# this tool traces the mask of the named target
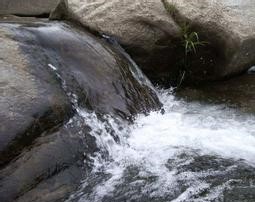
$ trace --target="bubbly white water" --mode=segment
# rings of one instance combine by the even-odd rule
[[[211,178],[216,180],[221,180],[222,176],[238,171],[240,163],[253,167],[255,166],[255,117],[241,114],[234,110],[221,105],[211,105],[201,104],[197,102],[190,103],[180,100],[176,100],[170,91],[160,91],[160,97],[161,101],[164,105],[165,113],[157,112],[151,112],[149,116],[141,115],[137,117],[133,125],[121,124],[108,117],[106,122],[97,121],[96,116],[83,111],[79,111],[93,129],[92,134],[97,138],[97,144],[100,148],[101,152],[92,158],[94,162],[94,168],[91,179],[87,179],[83,184],[83,189],[79,193],[79,202],[96,201],[96,202],[105,201],[139,201],[152,201],[139,198],[144,195],[150,199],[158,198],[162,201],[171,201],[175,202],[188,201],[212,201],[217,198],[222,196],[223,190],[230,186],[232,181],[239,181],[243,179],[229,177],[221,182],[214,184]],[[119,138],[118,144],[116,143],[112,135],[106,129],[109,124]],[[89,183],[100,176],[105,175],[105,179],[95,180],[95,184],[88,191]],[[202,167],[194,171],[191,165],[196,166],[202,162]],[[212,156],[214,159],[212,164],[209,163],[209,168],[203,163],[210,162]],[[208,192],[204,195],[199,197],[194,197],[206,191]],[[108,158],[102,157],[102,153],[107,153]],[[200,157],[204,157],[198,161],[195,159]],[[107,200],[107,197],[112,199]]]

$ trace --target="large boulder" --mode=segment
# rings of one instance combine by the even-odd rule
[[[59,131],[54,131],[48,132],[46,136],[38,137],[30,147],[22,152],[15,161],[5,166],[0,172],[0,200],[6,202],[17,200],[26,202],[35,201],[63,201],[79,184],[81,179],[85,177],[87,170],[83,164],[84,158],[83,154],[94,151],[86,149],[86,147],[95,148],[92,138],[89,142],[85,135],[89,133],[86,128],[79,128],[80,132],[84,133],[84,137],[78,135],[74,128],[69,125],[64,126],[57,130]]]
[[[95,0],[91,1],[87,0],[68,0],[68,7],[71,16],[93,30],[111,35],[116,36],[119,41],[125,45],[134,46],[147,50],[151,50],[155,48],[160,41],[166,38],[173,37],[178,34],[178,29],[175,25],[174,21],[170,18],[161,1],[147,0],[134,1],[130,0],[123,1],[121,0],[113,0],[109,1],[101,0]]]
[[[27,202],[32,201],[63,201],[78,187],[81,180],[85,178],[89,168],[88,156],[97,150],[94,137],[90,134],[91,128],[89,124],[89,118],[85,117],[84,113],[90,114],[94,112],[98,118],[93,121],[104,121],[104,115],[110,115],[120,119],[129,120],[136,114],[160,108],[160,103],[149,81],[139,71],[127,54],[110,38],[105,39],[95,37],[84,30],[70,24],[57,22],[50,23],[43,20],[37,21],[29,19],[7,19],[0,24],[0,38],[2,42],[0,49],[0,153],[1,160],[0,173],[0,201],[10,202],[15,200]],[[17,23],[9,23],[8,20],[13,21]]]
[[[193,31],[197,32],[201,39],[209,43],[202,48],[203,51],[195,56],[194,62],[191,66],[190,70],[195,75],[197,79],[208,80],[214,80],[232,76],[244,72],[252,66],[255,62],[255,15],[254,16],[255,6],[254,2],[249,1],[236,3],[230,1],[222,2],[224,1],[196,0],[187,1],[183,0],[165,0],[165,6],[173,6],[176,10],[174,14],[175,21],[180,24],[180,23],[184,22],[188,23]],[[199,76],[204,78],[198,78]]]
[[[16,27],[16,40],[20,42],[20,47],[30,60],[34,66],[44,68],[53,69],[53,74],[57,74],[61,81],[65,83],[64,86],[66,92],[72,95],[72,100],[73,104],[82,106],[94,111],[98,114],[106,114],[117,115],[125,119],[130,118],[138,113],[145,112],[158,108],[159,104],[158,98],[151,87],[147,78],[141,74],[132,61],[116,45],[108,43],[105,39],[96,37],[82,29],[76,26],[72,26],[67,23],[35,23],[34,25],[28,26],[25,25]]]
[[[145,72],[148,75],[152,78],[156,75],[162,75],[165,69],[169,69],[172,60],[171,55],[174,51],[173,41],[178,37],[180,31],[178,26],[169,15],[161,1],[149,0],[141,0],[137,1],[131,0],[112,0],[108,1],[104,0],[95,0],[91,1],[87,0],[68,0],[68,17],[81,23],[86,27],[92,30],[107,34],[113,36],[124,46],[126,50]],[[63,16],[63,10],[59,9],[54,12],[51,16]]]
[[[10,33],[10,29],[4,26],[1,26],[0,35],[1,44],[0,49],[0,123],[0,165],[2,165],[13,158],[23,147],[31,144],[31,142],[43,132],[69,119],[72,110],[71,105],[67,97],[62,90],[56,78],[48,71],[37,66],[32,66],[29,61],[20,49],[20,44],[16,41],[12,39],[12,34]]]
[[[185,79],[191,82],[205,80],[215,80],[220,79],[241,73],[255,63],[254,39],[255,27],[254,3],[250,1],[244,5],[226,3],[223,6],[222,1],[200,0],[168,0],[156,1],[152,0],[132,1],[112,0],[108,1],[102,0],[69,0],[68,11],[70,17],[80,22],[85,26],[93,30],[115,36],[126,48],[127,50],[147,74],[152,78],[157,79],[161,77],[171,78],[171,75],[178,76],[180,68],[182,65],[185,49],[183,46],[184,40],[182,31],[184,24],[188,24],[190,28],[189,33],[197,32],[201,41],[206,41],[205,45],[197,47],[197,53],[189,56],[190,64],[186,70]]]
[[[1,0],[0,3],[0,15],[8,15],[12,14],[26,16],[35,16],[46,15],[50,14],[51,11],[54,10],[57,5],[59,1],[60,0]]]

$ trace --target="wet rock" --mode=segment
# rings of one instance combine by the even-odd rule
[[[29,58],[33,65],[43,68],[53,67],[53,74],[59,74],[61,80],[65,82],[65,91],[72,95],[77,95],[77,101],[78,105],[82,106],[94,111],[98,114],[109,114],[121,116],[123,118],[128,118],[141,112],[147,112],[153,109],[157,109],[160,105],[157,97],[151,86],[148,86],[149,81],[142,74],[142,78],[135,76],[137,73],[131,61],[128,61],[122,53],[116,51],[116,49],[102,39],[96,38],[83,30],[73,26],[63,23],[47,23],[45,24],[23,25],[15,27],[16,33],[15,38],[21,43],[21,47],[23,51]]]
[[[251,202],[255,201],[255,187],[238,187],[231,190],[225,192],[224,197],[224,202]]]
[[[58,201],[65,201],[65,200],[69,194],[70,195],[77,187],[84,175],[85,170],[82,169],[78,166],[73,166],[70,168],[68,168],[62,171],[58,174],[52,178],[41,183],[37,185],[37,187],[31,190],[27,193],[16,200],[18,202],[37,202]]]
[[[67,97],[63,92],[56,78],[46,69],[42,69],[37,66],[32,66],[24,54],[22,54],[19,48],[20,44],[14,40],[13,40],[9,30],[2,27],[0,31],[1,44],[0,51],[0,112],[0,165],[1,165],[10,160],[26,146],[31,144],[33,140],[43,132],[63,122],[69,118],[72,112],[71,105]]]
[[[49,15],[52,10],[57,6],[59,0],[1,0],[0,5],[0,15],[14,14],[24,16],[32,16]]]
[[[79,184],[81,179],[86,176],[87,169],[84,165],[84,153],[93,152],[96,147],[93,138],[88,135],[88,128],[78,128],[78,125],[68,124],[57,130],[50,131],[43,136],[36,139],[35,143],[20,154],[17,159],[0,170],[0,201],[12,201],[18,197],[18,201],[57,201],[67,197]],[[82,135],[78,134],[82,131]]]
[[[79,111],[94,112],[100,117],[107,114],[128,120],[138,113],[151,111],[160,107],[159,101],[150,83],[136,68],[131,60],[116,45],[108,43],[105,39],[95,37],[84,30],[66,23],[48,23],[43,20],[38,22],[20,19],[15,24],[15,19],[10,19],[11,23],[7,23],[8,19],[1,23],[0,36],[3,42],[0,48],[0,92],[1,96],[0,103],[0,123],[1,160],[2,165],[0,171],[0,201],[62,201],[66,199],[79,185],[81,180],[85,178],[90,166],[88,155],[97,151],[94,137],[89,134],[91,129],[88,125],[87,120],[78,113],[73,113]]]
[[[198,86],[188,87],[181,89],[177,93],[178,96],[187,100],[192,101],[196,101],[217,104],[222,104],[232,109],[237,110],[242,112],[254,114],[255,112],[255,74],[247,74],[225,81],[214,82]]]

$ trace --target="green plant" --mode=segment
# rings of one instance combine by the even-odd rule
[[[182,64],[181,62],[182,66],[180,67],[179,78],[179,83],[177,86],[179,87],[181,85],[185,78],[186,73],[189,68],[190,63],[189,58],[189,54],[195,54],[197,53],[197,49],[199,46],[203,46],[208,43],[207,42],[199,40],[199,36],[197,32],[191,30],[190,26],[186,23],[184,23],[180,26],[181,28],[182,37],[181,42],[184,48],[184,56]]]
[[[196,31],[192,31],[191,27],[190,26],[187,22],[186,18],[181,15],[178,10],[176,5],[173,0],[170,3],[169,0],[161,0],[162,3],[165,9],[171,16],[177,25],[178,24],[181,30],[180,38],[181,42],[181,43],[177,46],[181,48],[180,46],[184,47],[183,51],[184,55],[181,54],[182,56],[177,64],[179,71],[177,74],[178,75],[176,78],[178,83],[177,86],[178,87],[182,84],[184,80],[187,75],[187,73],[191,73],[190,67],[191,63],[191,56],[193,59],[193,55],[198,53],[197,52],[198,47],[203,46],[208,43],[204,41],[200,41],[199,36],[199,35]],[[180,50],[182,53],[182,49]]]
[[[197,48],[198,46],[202,46],[206,44],[208,42],[202,41],[200,41],[199,38],[198,33],[193,31],[190,31],[190,26],[186,23],[184,23],[181,27],[182,34],[182,38],[183,42],[182,42],[185,49],[185,56],[186,56],[191,52],[195,53],[197,52]]]

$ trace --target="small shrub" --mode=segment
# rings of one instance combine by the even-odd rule
[[[181,42],[184,48],[184,55],[183,62],[181,62],[182,66],[180,67],[179,78],[179,82],[177,86],[178,87],[180,87],[184,80],[185,78],[187,70],[188,71],[190,64],[189,58],[189,54],[195,54],[197,53],[197,49],[199,46],[203,46],[208,43],[207,42],[199,40],[199,36],[197,32],[193,31],[191,31],[190,26],[187,24],[189,23],[183,23],[181,26],[182,37]]]
[[[177,87],[181,86],[186,76],[188,71],[190,68],[190,62],[191,54],[196,54],[199,46],[203,46],[207,44],[208,44],[208,42],[202,41],[200,41],[198,32],[192,31],[190,26],[186,21],[184,17],[183,19],[173,1],[170,3],[166,0],[161,0],[166,10],[171,16],[173,19],[179,26],[181,30],[180,41],[181,39],[181,44],[184,48],[183,50],[184,56],[178,63],[179,71],[178,75],[179,74],[177,82],[178,82]]]
[[[208,42],[202,41],[200,41],[199,38],[198,33],[193,31],[190,31],[190,28],[188,24],[186,23],[185,23],[181,26],[182,34],[183,45],[185,49],[185,53],[186,57],[190,52],[196,53],[197,52],[197,48],[198,46],[202,46],[206,44]]]

